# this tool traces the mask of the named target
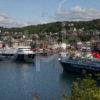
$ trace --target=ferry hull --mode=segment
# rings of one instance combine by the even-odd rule
[[[29,62],[29,63],[33,62],[34,58],[35,58],[35,54],[25,54],[27,55],[23,54],[17,54],[16,56],[15,54],[14,61],[21,62]]]
[[[92,68],[91,69],[89,65],[85,66],[87,65],[82,66],[84,65],[73,64],[65,62],[61,62],[63,61],[60,62],[62,66],[64,71],[75,73],[82,74],[84,72],[94,74],[99,74],[100,72],[100,68],[98,69]]]
[[[34,61],[35,55],[36,54],[26,54],[28,55],[24,54],[2,54],[3,58],[4,59],[1,59],[1,56],[0,59],[1,60],[9,60],[19,62],[28,62],[32,63]]]
[[[3,59],[3,58],[0,54],[0,61],[4,60]]]
[[[15,54],[1,54],[2,58],[2,60],[12,60],[12,59],[14,55]]]

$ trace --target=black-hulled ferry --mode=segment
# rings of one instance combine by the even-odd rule
[[[84,71],[88,72],[86,73],[96,74],[100,74],[100,41],[97,47],[96,45],[94,46],[92,46],[92,51],[89,53],[91,54],[93,58],[92,59],[84,58],[79,58],[75,57],[77,58],[67,57],[61,57],[59,60],[65,72],[66,71],[76,73],[80,73],[80,74]]]
[[[86,59],[81,59],[83,60],[77,59],[65,59],[67,60],[61,59],[60,62],[63,67],[64,71],[74,72],[79,73],[81,74],[83,70],[84,71],[85,71],[92,74],[100,73],[100,61],[94,61]]]
[[[33,62],[34,59],[36,54],[31,48],[27,46],[25,46],[17,48],[17,50],[15,54],[14,55],[13,59],[14,61],[25,62]]]

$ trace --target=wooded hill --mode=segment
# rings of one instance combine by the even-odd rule
[[[6,28],[0,27],[0,29],[2,32],[2,33],[6,31],[11,32],[23,32],[29,34],[35,34],[33,33],[38,34],[40,34],[46,32],[50,32],[54,33],[59,32],[62,30],[62,22],[51,22],[53,23],[43,24],[34,25],[18,28]],[[74,27],[78,28],[76,29],[83,28],[83,26],[85,30],[100,30],[100,19],[95,19],[97,20],[87,21],[78,21],[76,22],[72,21],[74,22],[64,21],[66,30],[70,29],[69,28],[69,26],[67,26],[71,23],[75,24],[74,25]]]

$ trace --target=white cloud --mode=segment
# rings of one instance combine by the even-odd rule
[[[34,21],[22,22],[13,20],[13,18],[7,14],[3,12],[0,12],[0,26],[12,28],[10,27],[22,27],[30,25],[34,25],[46,23],[46,21]]]
[[[4,21],[8,19],[8,15],[2,12],[0,12],[0,22]]]
[[[73,6],[72,11],[77,12],[84,12],[86,10],[84,9],[83,9],[78,5],[74,7]]]
[[[38,21],[33,21],[22,23],[23,22],[14,21],[12,17],[7,14],[3,12],[0,12],[0,26],[9,27],[21,27],[31,25],[35,25],[39,24],[46,23],[53,21],[59,21],[57,20],[62,21],[66,20],[70,21],[74,21],[85,20],[83,21],[87,20],[98,19],[100,18],[100,11],[97,10],[93,8],[84,8],[79,5],[77,5],[68,9],[65,9],[67,8],[62,5],[67,1],[65,0],[63,0],[59,6],[57,10],[57,11],[54,16],[49,15],[47,12],[43,12],[41,15],[41,19]],[[45,17],[45,21],[44,19]]]
[[[13,27],[21,27],[30,25],[33,24],[28,22],[26,23],[22,23],[12,20],[14,19],[7,14],[3,12],[0,12],[0,26],[6,27],[10,27],[8,28]]]
[[[66,20],[73,21],[86,20],[99,19],[100,17],[100,11],[97,10],[93,8],[82,8],[82,7],[78,5],[74,7],[73,7],[68,10],[67,9],[65,10],[61,9],[58,11],[57,11],[55,15],[57,16],[55,18],[58,20]]]

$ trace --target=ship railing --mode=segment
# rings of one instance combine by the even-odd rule
[[[83,58],[75,57],[77,58],[68,56],[66,57],[62,57],[59,59],[66,62],[67,60],[67,62],[81,65],[85,65],[89,64],[89,66],[99,66],[100,64],[100,60],[89,59],[87,58]]]

